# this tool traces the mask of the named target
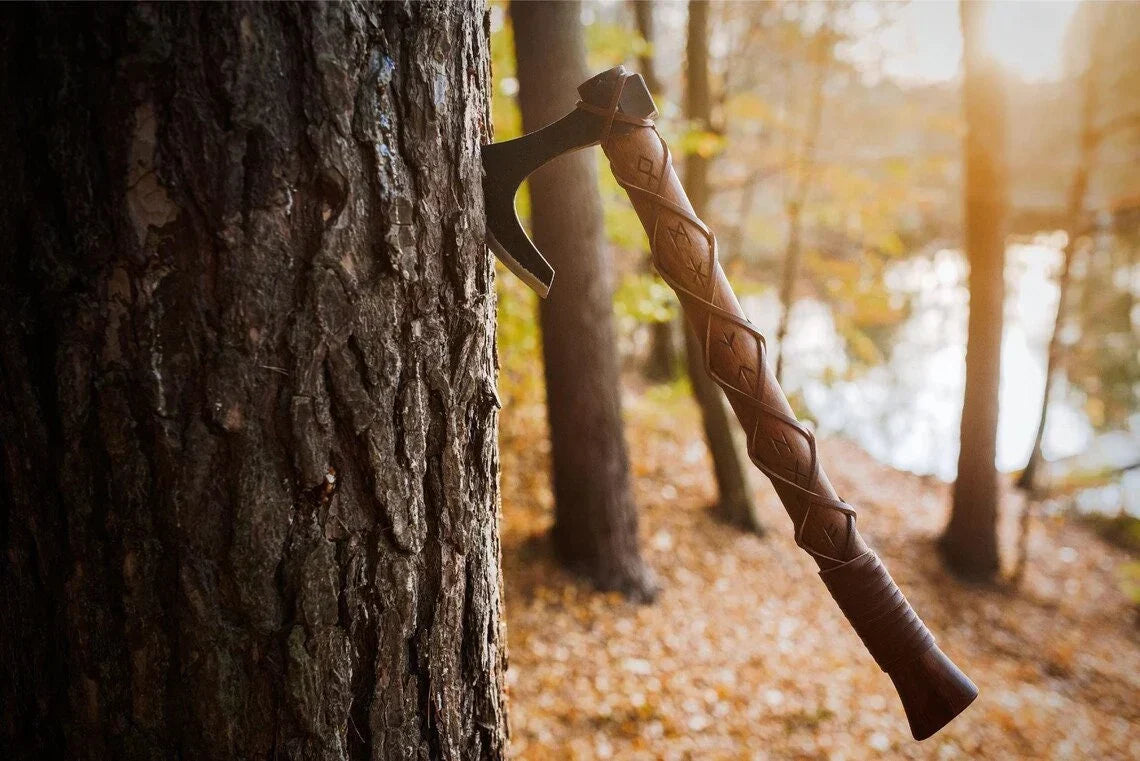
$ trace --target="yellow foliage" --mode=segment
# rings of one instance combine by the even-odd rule
[[[584,26],[588,64],[592,71],[600,71],[627,62],[645,50],[646,43],[639,35],[631,34],[628,26],[596,22]]]
[[[496,10],[502,14],[502,25],[492,32],[490,41],[493,83],[492,87],[491,110],[496,142],[518,137],[521,133],[521,119],[511,84],[517,87],[513,33],[512,27],[504,8],[501,4]]]
[[[537,320],[537,296],[500,262],[496,260],[497,322],[496,338],[500,368],[498,386],[500,398],[504,405],[534,403],[543,397],[542,373]]]
[[[896,232],[892,231],[888,231],[887,233],[875,240],[875,247],[883,254],[890,257],[898,257],[905,253],[905,246],[902,240]]]
[[[775,111],[766,100],[753,93],[741,92],[732,95],[726,102],[724,106],[725,117],[729,121],[735,123],[739,121],[763,124],[767,124],[775,119]]]
[[[877,290],[859,290],[854,293],[851,303],[853,307],[850,313],[851,321],[860,328],[885,327],[896,325],[905,319],[906,311],[892,305],[890,295],[882,289]]]
[[[1091,425],[1098,428],[1104,425],[1106,414],[1106,406],[1104,400],[1095,396],[1091,396],[1086,399],[1084,409],[1089,419]]]
[[[678,142],[678,152],[683,155],[696,155],[706,158],[710,158],[717,155],[723,151],[726,143],[724,136],[714,132],[697,128],[691,128],[680,135]]]
[[[816,250],[809,250],[805,256],[805,265],[810,273],[826,283],[831,282],[841,282],[846,285],[851,285],[860,277],[861,273],[860,265],[858,261],[825,257]]]
[[[881,363],[883,359],[882,354],[872,339],[857,325],[853,319],[836,317],[836,328],[844,338],[849,348],[853,359],[865,365],[869,366]]]
[[[659,278],[653,275],[642,273],[635,273],[624,276],[615,294],[615,311],[619,317],[626,317],[641,323],[661,323],[673,319],[677,312],[676,297],[670,288]]]
[[[1121,580],[1121,588],[1125,595],[1136,604],[1140,606],[1140,562],[1131,562],[1122,565],[1120,570]]]

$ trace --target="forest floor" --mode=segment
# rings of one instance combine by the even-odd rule
[[[861,532],[880,554],[945,651],[980,687],[980,698],[941,733],[920,744],[913,741],[889,678],[877,668],[830,598],[808,557],[794,545],[788,520],[765,478],[754,480],[759,514],[769,532],[760,538],[719,523],[708,513],[713,491],[694,406],[677,391],[652,390],[627,399],[626,414],[643,549],[662,586],[657,602],[645,607],[599,592],[555,566],[545,537],[551,521],[551,496],[547,478],[549,450],[541,404],[507,406],[502,419],[502,544],[507,620],[512,755],[520,759],[860,759],[865,758],[1140,759],[1140,632],[1134,607],[1122,591],[1120,572],[1132,558],[1077,522],[1063,518],[1041,518],[1031,525],[1028,568],[1019,588],[962,586],[942,570],[931,541],[945,521],[950,489],[943,483],[886,468],[847,440],[823,439],[820,456],[840,494],[859,509]],[[1006,559],[1012,556],[1022,499],[1010,490],[1005,499],[1002,536]]]

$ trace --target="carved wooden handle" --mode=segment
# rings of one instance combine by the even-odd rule
[[[581,108],[606,118],[607,128],[600,142],[617,180],[625,189],[649,237],[653,261],[662,278],[676,291],[690,325],[701,339],[705,369],[726,394],[747,435],[749,458],[772,482],[795,527],[796,543],[815,559],[826,586],[880,667],[893,678],[916,739],[926,739],[963,710],[978,695],[975,685],[938,649],[930,632],[914,612],[876,554],[869,549],[855,528],[855,511],[838,497],[819,462],[814,434],[796,418],[768,364],[764,337],[749,323],[718,262],[716,238],[695,213],[672,167],[669,150],[650,120],[627,116],[618,108],[624,77],[607,93],[583,86]]]

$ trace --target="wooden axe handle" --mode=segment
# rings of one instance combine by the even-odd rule
[[[764,338],[747,319],[718,262],[716,238],[708,227],[697,217],[672,166],[669,149],[650,120],[627,117],[617,108],[624,79],[610,103],[580,102],[578,107],[603,117],[608,126],[600,142],[617,180],[625,189],[649,237],[654,265],[663,279],[677,293],[690,326],[700,339],[705,370],[724,391],[747,436],[749,458],[772,482],[795,527],[796,543],[815,559],[826,586],[880,667],[890,675],[899,693],[916,740],[930,736],[962,711],[977,696],[977,688],[938,648],[931,633],[914,612],[876,554],[869,549],[855,527],[855,511],[839,498],[819,463],[814,433],[796,418],[769,366]]]

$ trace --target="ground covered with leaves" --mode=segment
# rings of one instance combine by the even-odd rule
[[[1140,759],[1140,633],[1133,605],[1121,589],[1120,571],[1131,559],[1084,527],[1061,517],[1037,520],[1030,535],[1028,567],[1020,587],[969,587],[956,582],[941,569],[931,541],[944,522],[950,494],[945,484],[885,468],[847,440],[822,440],[820,456],[840,494],[858,508],[860,531],[880,554],[947,654],[978,684],[982,694],[966,713],[925,743],[914,743],[888,676],[879,671],[826,592],[809,558],[794,545],[788,519],[764,478],[754,480],[759,512],[769,532],[760,538],[717,523],[707,510],[714,490],[694,408],[682,392],[663,390],[627,399],[628,432],[644,550],[662,585],[657,603],[643,607],[594,590],[555,566],[545,537],[551,522],[551,495],[547,479],[548,446],[541,404],[508,405],[502,420],[503,553],[510,666],[508,674],[513,756],[522,759],[860,759],[865,758]],[[1011,492],[1005,502],[1003,545],[1010,556],[1021,500]]]

